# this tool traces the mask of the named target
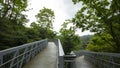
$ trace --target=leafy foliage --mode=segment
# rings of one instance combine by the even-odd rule
[[[78,35],[75,34],[75,29],[71,27],[68,29],[67,28],[67,24],[64,24],[68,21],[64,22],[63,27],[62,29],[61,27],[60,34],[61,32],[59,39],[60,37],[61,43],[62,41],[63,48],[66,54],[68,54],[73,50],[78,50],[79,48],[80,43],[80,39]]]
[[[39,36],[43,39],[47,38],[51,39],[55,38],[56,34],[56,32],[52,30],[53,26],[54,25],[52,25],[54,21],[54,16],[55,18],[54,13],[55,12],[50,9],[44,7],[44,8],[39,11],[39,12],[36,16],[38,24],[37,23],[38,27],[38,31],[40,35]],[[35,26],[34,24],[33,26]]]
[[[87,45],[92,37],[94,36],[91,35],[83,35],[85,36],[80,36],[81,44],[80,50],[81,49],[86,49]]]
[[[27,6],[27,0],[4,0],[0,1],[0,18],[4,18],[2,19],[7,18],[10,20],[14,20],[13,19],[17,22],[15,23],[22,23],[27,22],[26,15],[23,15],[21,12],[25,11]]]
[[[24,31],[25,27],[22,25],[16,24],[16,22],[15,21],[11,21],[7,19],[3,18],[5,19],[1,19],[0,22],[0,39],[1,37],[0,42],[0,49],[2,49],[10,47],[17,46],[23,44],[27,42],[27,38],[25,30]]]
[[[29,1],[25,0],[0,0],[0,39],[1,37],[0,42],[0,50],[12,47],[18,46],[26,43],[35,41],[47,38],[51,39],[55,38],[56,34],[52,29],[52,24],[54,17],[54,13],[51,9],[45,8],[42,10],[39,11],[42,13],[37,13],[39,14],[35,17],[37,17],[39,24],[36,24],[34,21],[29,28],[24,26],[24,24],[28,21],[25,14],[23,14],[21,13],[26,11],[27,3]],[[45,26],[40,26],[40,25],[44,25]],[[41,14],[43,15],[38,15],[40,14]]]
[[[82,2],[83,6],[81,9],[82,10],[79,10],[76,14],[74,19],[73,17],[73,21],[76,26],[76,27],[81,28],[82,28],[82,31],[89,30],[92,32],[96,32],[95,33],[100,35],[104,34],[108,34],[112,37],[112,41],[110,42],[115,43],[114,48],[115,46],[115,52],[120,52],[120,45],[119,47],[120,43],[119,44],[120,40],[120,22],[119,24],[120,18],[119,20],[120,16],[120,0],[73,0],[74,4],[79,3],[77,2]]]
[[[26,9],[27,5],[27,0],[22,1],[24,0],[1,0],[0,3],[0,39],[1,37],[0,42],[0,49],[3,49],[11,47],[20,45],[26,43],[27,41],[26,33],[24,29],[25,29],[24,24],[26,21],[27,23],[26,15],[22,14],[22,12]]]
[[[105,35],[101,36],[96,35],[92,38],[88,44],[86,49],[88,50],[100,52],[113,52],[114,50],[114,45],[116,45],[109,41],[113,38],[108,34]],[[110,45],[111,45],[111,46],[110,47]]]
[[[56,34],[57,34],[56,32],[49,28],[46,29],[46,28],[43,28],[43,27],[39,26],[39,24],[36,24],[35,22],[31,23],[31,26],[32,28],[29,28],[32,29],[33,31],[30,31],[30,32],[33,32],[33,35],[29,35],[37,39],[38,38],[38,39],[45,39],[45,38],[48,38],[48,39],[54,39],[56,37]],[[31,38],[31,39],[33,39]],[[34,34],[35,33],[35,34]],[[34,35],[35,35],[35,36]]]
[[[52,24],[54,20],[54,12],[50,9],[44,7],[44,8],[40,10],[38,14],[36,16],[38,22],[40,26],[40,27],[45,28],[53,28]]]

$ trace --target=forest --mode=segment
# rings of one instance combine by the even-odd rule
[[[4,0],[0,0],[0,28],[0,50],[6,49],[12,47],[18,46],[23,44],[32,42],[47,38],[52,39],[53,39],[56,37],[56,33],[57,32],[53,31],[53,28],[52,23],[54,19],[54,12],[50,9],[44,7],[44,8],[40,10],[38,14],[36,15],[35,16],[37,20],[37,22],[32,22],[30,26],[31,27],[26,27],[25,24],[28,23],[27,15],[23,14],[23,12],[29,11],[26,9],[28,5],[28,1],[26,0],[22,1],[24,0],[5,0],[5,3]]]
[[[6,49],[11,47],[20,46],[20,45],[36,41],[43,39],[56,39],[56,38],[61,40],[65,53],[68,54],[72,51],[74,50],[78,50],[82,49],[91,51],[102,52],[111,52],[120,53],[120,10],[120,0],[72,0],[73,4],[76,4],[81,2],[83,7],[79,10],[76,13],[74,18],[67,20],[64,21],[63,25],[62,25],[59,33],[53,30],[53,25],[55,17],[54,11],[52,9],[45,7],[44,7],[41,9],[39,11],[35,17],[36,17],[36,21],[35,22],[31,22],[30,27],[26,27],[26,23],[28,23],[27,15],[22,12],[26,12],[30,11],[27,8],[28,4],[28,0],[0,0],[0,50]],[[82,37],[78,35],[75,33],[78,28],[82,30],[83,31],[89,30],[89,31],[94,33],[94,35],[82,36]],[[68,28],[69,23],[74,25]]]

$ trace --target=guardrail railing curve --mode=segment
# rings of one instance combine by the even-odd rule
[[[31,43],[26,44],[19,46],[15,47],[0,51],[0,68],[22,68],[23,64],[28,63],[26,62],[30,61],[30,59],[34,57],[36,55],[48,45],[48,40],[46,39],[44,40],[38,41]]]
[[[120,68],[120,53],[112,53],[98,52],[93,52],[83,50],[74,52],[77,56],[81,56],[84,55],[86,60],[93,64],[94,65],[98,68]]]

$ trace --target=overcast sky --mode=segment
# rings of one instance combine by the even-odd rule
[[[44,7],[48,8],[53,10],[55,14],[55,19],[53,25],[55,31],[59,32],[59,31],[61,27],[61,26],[66,19],[72,19],[75,15],[75,14],[82,6],[82,4],[81,3],[74,5],[72,1],[73,0],[29,0],[29,4],[28,9],[33,9],[31,10],[30,10],[27,12],[26,13],[28,16],[29,21],[30,19],[29,23],[35,21],[36,21],[35,15],[39,12],[39,10],[43,8]],[[84,32],[81,32],[81,30],[78,30],[76,33],[80,35],[80,36],[85,35],[92,34],[88,31]]]

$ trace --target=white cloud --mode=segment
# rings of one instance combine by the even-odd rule
[[[39,12],[39,10],[43,8],[44,7],[49,8],[53,10],[55,14],[55,20],[53,24],[54,30],[58,32],[59,32],[59,31],[61,27],[61,26],[66,19],[70,19],[74,17],[75,14],[78,10],[79,9],[83,6],[81,4],[73,5],[72,0],[30,0],[29,3],[28,9],[29,7],[29,9],[33,8],[33,9],[25,13],[27,14],[29,19],[30,19],[30,22],[36,21],[35,15]]]

